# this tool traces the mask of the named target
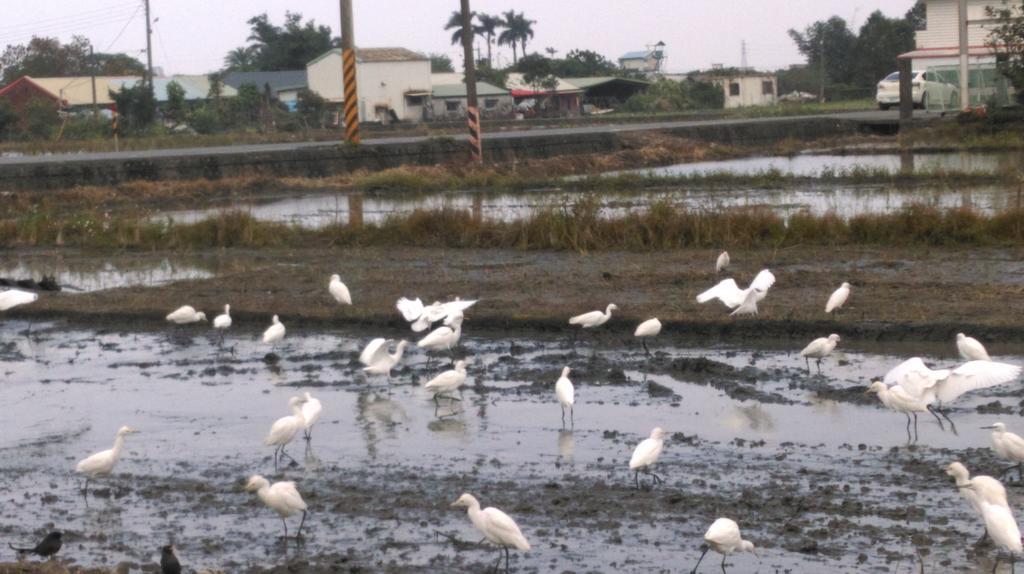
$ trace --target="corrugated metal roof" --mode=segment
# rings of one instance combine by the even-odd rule
[[[243,85],[253,85],[262,90],[265,85],[269,84],[273,93],[287,89],[295,89],[308,87],[308,81],[306,69],[295,70],[264,72],[260,71],[252,72],[230,72],[225,75],[223,80],[225,84],[237,89]]]
[[[43,89],[64,101],[67,106],[80,106],[92,104],[92,78],[88,76],[81,76],[77,77],[50,77],[42,78],[30,77],[31,81]],[[116,91],[120,89],[120,82],[127,81],[137,81],[142,78],[127,76],[96,76],[96,103],[100,105],[109,105],[114,102],[109,96],[110,89]]]
[[[384,62],[421,61],[429,61],[428,57],[420,53],[405,48],[397,47],[361,48],[356,47],[356,54],[357,62],[371,63]],[[320,55],[308,63],[307,67],[312,65],[333,54],[341,55],[342,50],[338,48],[334,48]]]
[[[175,82],[185,90],[185,100],[199,100],[208,98],[210,87],[209,79],[205,76],[175,76],[170,78],[154,78],[153,82],[154,94],[157,100],[163,102],[168,100],[167,89],[171,82]],[[126,87],[134,87],[142,79],[129,79],[125,80],[110,81],[111,90],[118,91]],[[225,85],[222,89],[222,96],[227,97],[237,96],[237,90],[230,86]]]
[[[432,96],[439,99],[448,98],[463,98],[467,96],[466,84],[462,83],[452,84],[434,85],[432,91]],[[509,91],[485,82],[477,82],[477,95],[482,97],[485,96],[493,96],[510,95]]]
[[[622,82],[646,86],[651,85],[649,81],[639,79],[618,77],[614,76],[602,76],[600,77],[592,77],[564,78],[565,81],[584,89],[588,89],[592,87],[615,82]]]
[[[542,89],[538,90],[532,85],[525,82],[521,73],[511,73],[507,75],[506,86],[514,92],[550,93],[550,91]],[[556,78],[557,84],[554,93],[579,93],[584,90],[572,84],[561,78]]]
[[[646,51],[631,51],[626,53],[619,58],[620,60],[633,59],[647,59],[650,52]]]

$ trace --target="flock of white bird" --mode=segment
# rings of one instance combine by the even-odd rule
[[[940,407],[970,391],[1009,383],[1021,377],[1021,366],[992,361],[982,343],[961,333],[956,336],[957,351],[967,362],[951,369],[930,370],[920,358],[909,358],[869,385],[865,393],[876,393],[883,406],[906,415],[908,442],[918,438],[917,413],[931,413],[944,431],[943,417],[955,433],[955,424]],[[986,536],[1013,556],[1023,552],[1020,532],[1001,481],[988,476],[973,476],[961,462],[952,462],[945,472],[955,479],[957,489],[983,523]],[[440,323],[415,344],[424,351],[452,351],[461,340],[464,312],[477,302],[461,299],[424,305],[420,299],[400,298],[395,305],[414,332],[421,333]],[[324,407],[308,391],[287,401],[291,414],[275,420],[263,443],[274,448],[275,470],[284,456],[296,462],[284,449],[302,432],[308,442]],[[466,507],[471,524],[503,552],[507,571],[510,548],[528,551],[531,546],[513,519],[497,508],[482,508],[475,497],[465,492],[451,506]],[[697,295],[698,304],[718,299],[735,315],[758,315],[758,303],[764,300],[776,279],[766,268],[743,290],[732,277]],[[256,474],[244,486],[281,517],[288,538],[287,518],[301,512],[302,518],[295,537],[300,539],[308,508],[293,481],[271,482]],[[736,521],[723,517],[716,520],[705,533],[703,551],[694,572],[710,548],[723,555],[722,571],[730,554],[755,551],[753,543],[743,539]],[[374,338],[358,356],[365,374],[390,377],[391,371],[400,363],[409,341]],[[83,493],[87,496],[90,480],[111,474],[119,459],[127,436],[139,431],[126,426],[118,430],[113,447],[81,460],[74,469],[86,478]],[[651,470],[661,455],[667,433],[658,426],[634,450],[628,465],[638,489],[640,472],[652,478],[652,487],[663,480]],[[1024,438],[1009,432],[1002,422],[991,425],[993,450],[1001,457],[1012,462],[1020,480],[1024,480]],[[452,394],[466,382],[469,359],[456,361],[452,368],[437,375],[422,386],[437,399],[442,396],[457,400]],[[561,407],[563,427],[567,410],[574,426],[575,390],[566,365],[555,383],[555,398]],[[810,371],[810,359],[815,359],[820,373],[821,361],[832,353],[841,339],[836,333],[810,342],[800,353]],[[618,307],[612,302],[603,311],[597,310],[570,317],[568,324],[591,330],[608,322]],[[37,294],[13,289],[0,292],[0,311],[37,301]],[[205,314],[186,304],[166,316],[167,321],[181,326],[207,320]],[[663,325],[656,317],[640,322],[634,333],[648,355],[647,339],[659,335]],[[828,297],[824,312],[835,313],[845,305],[851,294],[851,285],[845,282]],[[353,298],[338,274],[330,276],[328,292],[338,304],[351,305]],[[287,330],[276,314],[260,339],[271,348],[284,339]],[[229,304],[211,323],[222,339],[232,324]],[[729,253],[723,252],[716,261],[716,274],[730,266]]]

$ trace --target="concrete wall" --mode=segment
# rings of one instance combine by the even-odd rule
[[[227,177],[260,175],[318,177],[354,171],[358,169],[378,170],[403,165],[430,165],[469,161],[469,148],[465,141],[442,137],[411,143],[372,144],[372,139],[359,146],[337,145],[304,146],[295,148],[244,152],[222,148],[203,155],[165,150],[154,156],[130,158],[106,157],[68,161],[9,163],[0,164],[0,192],[33,189],[65,189],[79,185],[105,185],[134,180],[158,181],[162,180],[215,179]],[[725,144],[756,144],[788,139],[810,139],[856,133],[861,125],[854,121],[823,117],[811,119],[775,119],[768,121],[727,121],[667,128],[661,131],[678,137]],[[636,147],[628,134],[639,132],[589,132],[561,135],[535,134],[485,138],[484,153],[487,162],[506,162],[524,159],[591,153],[605,153]]]
[[[379,105],[394,110],[400,120],[419,121],[423,119],[423,106],[408,105],[404,93],[411,91],[431,92],[429,60],[394,62],[358,62],[356,76],[359,101],[360,121],[379,121],[375,111]],[[309,88],[330,102],[343,102],[342,58],[340,50],[335,50],[309,65],[307,69]]]
[[[721,87],[725,96],[724,105],[725,109],[752,106],[774,105],[777,101],[777,81],[774,76],[766,75],[753,75],[751,76],[744,76],[717,78],[711,80]],[[764,93],[764,82],[771,82],[771,89],[769,93]],[[733,95],[731,91],[731,85],[739,85],[739,94]]]
[[[455,98],[435,98],[431,99],[432,111],[432,120],[457,120],[466,118],[467,97],[457,97]],[[511,116],[514,101],[510,93],[501,95],[479,96],[478,101],[482,117],[486,119]],[[449,103],[457,107],[453,110],[449,109]],[[487,103],[495,103],[493,107],[488,107]]]

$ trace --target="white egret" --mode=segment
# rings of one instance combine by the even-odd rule
[[[476,304],[477,300],[465,300],[458,299],[445,303],[437,301],[426,307],[419,298],[412,300],[403,297],[397,301],[396,306],[407,322],[411,323],[411,327],[414,332],[421,332],[427,330],[433,323],[448,319],[457,314],[464,314],[465,310]]]
[[[967,502],[974,512],[984,521],[981,505],[982,501],[1009,508],[1005,489],[1001,482],[989,476],[978,475],[971,477],[966,467],[959,462],[953,462],[946,467],[945,473],[954,478],[957,487],[961,495]],[[988,536],[987,529],[980,538],[979,543]]]
[[[726,573],[726,560],[729,555],[739,552],[751,552],[756,554],[755,546],[750,541],[742,539],[738,524],[732,519],[722,517],[715,520],[703,536],[706,544],[702,545],[702,554],[690,574],[696,574],[699,565],[710,548],[723,555],[721,566],[722,573]]]
[[[118,461],[124,445],[125,437],[130,434],[139,433],[136,429],[123,425],[118,431],[112,448],[94,454],[78,462],[75,469],[77,473],[85,475],[86,481],[82,492],[87,497],[89,481],[95,477],[110,475]]]
[[[458,343],[460,339],[462,331],[462,324],[464,317],[461,311],[451,315],[445,320],[445,324],[432,331],[421,339],[417,344],[418,347],[425,350],[447,350],[450,352]]]
[[[274,457],[274,465],[276,469],[281,456],[288,456],[292,461],[296,462],[294,458],[287,454],[284,449],[294,438],[299,431],[305,429],[305,419],[303,413],[303,406],[306,402],[306,398],[294,396],[289,399],[289,405],[292,415],[279,418],[273,424],[264,441],[265,446],[275,446]]]
[[[564,429],[564,415],[567,407],[570,412],[571,423],[574,428],[574,411],[575,393],[573,384],[568,377],[570,372],[570,367],[565,366],[562,371],[561,375],[555,385],[555,393],[562,410],[562,424]]]
[[[975,338],[966,336],[963,332],[956,335],[956,343],[959,354],[964,360],[971,361],[992,361],[985,347]]]
[[[467,379],[467,373],[466,371],[467,361],[460,360],[455,363],[454,368],[443,372],[424,384],[424,388],[433,394],[433,399],[436,405],[440,395],[453,392],[461,387]],[[454,396],[449,398],[457,400]]]
[[[279,315],[273,315],[272,319],[272,323],[264,332],[262,336],[262,343],[273,345],[280,341],[285,337],[286,329],[283,323],[279,319]]]
[[[513,519],[499,509],[492,507],[481,509],[480,504],[476,498],[468,493],[464,493],[450,506],[457,507],[466,507],[471,522],[484,536],[486,540],[503,550],[506,564],[506,572],[509,571],[509,548],[513,547],[524,552],[530,550],[530,545]],[[497,565],[500,565],[501,557],[500,552]]]
[[[924,403],[930,411],[939,413],[951,424],[953,432],[956,432],[955,425],[942,410],[932,406],[934,402],[947,403],[970,391],[1005,384],[1015,380],[1021,375],[1021,367],[1005,363],[989,361],[970,361],[951,369],[932,370],[928,368],[920,358],[915,357],[907,360],[890,370],[883,379],[887,385],[899,385],[912,397]]]
[[[911,441],[910,427],[911,423],[911,415],[913,415],[913,424],[914,430],[913,441],[916,442],[918,438],[917,413],[922,412],[931,412],[928,405],[911,395],[900,385],[889,386],[881,381],[873,381],[864,394],[876,393],[883,404],[893,410],[907,415],[907,423],[908,445]],[[932,412],[942,429],[942,422],[938,415]]]
[[[232,326],[232,319],[230,315],[230,304],[225,304],[223,313],[215,317],[212,324],[214,328],[218,330],[219,334],[220,342],[222,344],[227,330]]]
[[[699,294],[696,299],[698,303],[704,303],[717,298],[728,308],[733,310],[732,315],[757,314],[757,303],[765,298],[768,291],[775,283],[775,277],[767,268],[757,274],[747,289],[740,289],[734,279],[725,279],[713,287]]]
[[[831,313],[837,311],[843,306],[849,297],[851,290],[850,284],[847,282],[843,282],[840,287],[831,294],[825,306],[825,313]]]
[[[304,396],[305,400],[302,406],[302,411],[304,426],[304,436],[305,440],[310,441],[313,427],[322,415],[322,404],[320,400],[315,398],[307,391]]]
[[[297,489],[295,483],[291,481],[280,481],[271,485],[267,479],[259,475],[254,475],[248,481],[245,487],[246,492],[256,492],[261,501],[268,507],[276,512],[281,517],[285,533],[283,538],[287,538],[288,534],[286,518],[302,511],[302,518],[295,539],[301,539],[301,531],[307,515],[307,506]]]
[[[809,358],[815,358],[819,373],[822,359],[830,355],[840,340],[840,337],[836,334],[831,334],[827,337],[817,338],[810,343],[800,352],[800,356],[804,357],[808,372],[810,372],[809,363]]]
[[[646,343],[646,339],[652,337],[656,336],[661,332],[662,324],[657,317],[641,322],[637,327],[634,333],[634,336],[640,338],[646,355],[651,355]]]
[[[352,301],[349,289],[341,280],[339,274],[333,274],[330,278],[328,288],[329,293],[339,304],[352,305]]]
[[[382,338],[378,338],[371,341],[366,347],[359,357],[360,362],[364,365],[363,371],[368,374],[373,375],[385,375],[390,379],[392,369],[396,366],[403,356],[404,350],[408,343],[406,340],[399,341],[393,354],[388,354],[388,346],[391,340]]]
[[[9,289],[0,292],[0,311],[6,311],[17,306],[33,303],[38,300],[38,293],[25,291],[17,289]]]
[[[640,488],[638,476],[641,471],[652,476],[656,483],[661,483],[662,479],[656,474],[650,471],[650,466],[656,463],[664,447],[664,440],[666,433],[662,428],[656,427],[651,432],[649,438],[643,440],[635,449],[629,463],[629,469],[635,471],[634,479],[637,489]]]
[[[1024,552],[1024,547],[1018,525],[1009,508],[990,503],[983,500],[980,504],[982,510],[982,514],[987,532],[997,547],[997,553],[993,572],[995,572],[999,561],[998,548],[1006,549],[1010,555],[1011,571],[1012,572],[1016,554]]]
[[[1018,472],[1018,480],[1024,479],[1022,472],[1024,469],[1024,438],[1012,432],[1007,431],[1005,423],[997,422],[992,425],[981,428],[988,429],[993,429],[991,436],[992,448],[996,454],[1002,458],[1010,461],[1014,464],[1003,471],[1003,475],[1016,468]]]
[[[166,316],[167,321],[178,325],[194,323],[207,320],[206,316],[204,312],[197,312],[195,308],[188,305],[180,307]]]
[[[597,327],[606,323],[611,318],[613,310],[618,310],[617,304],[611,303],[607,305],[605,312],[597,310],[570,317],[569,322],[570,325],[579,325],[584,329]]]
[[[715,269],[716,273],[719,273],[731,264],[729,253],[727,251],[723,251],[718,257],[716,261]]]

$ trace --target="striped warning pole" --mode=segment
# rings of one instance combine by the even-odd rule
[[[358,94],[356,82],[356,56],[355,51],[352,0],[340,0],[342,37],[343,91],[344,104],[343,117],[345,129],[346,141],[355,144],[360,143],[358,104]]]
[[[465,80],[467,91],[467,119],[471,149],[473,160],[479,163],[483,162],[480,122],[480,116],[477,98],[475,66],[472,42],[475,36],[472,24],[473,14],[470,9],[469,0],[461,0],[462,41],[464,54]]]

